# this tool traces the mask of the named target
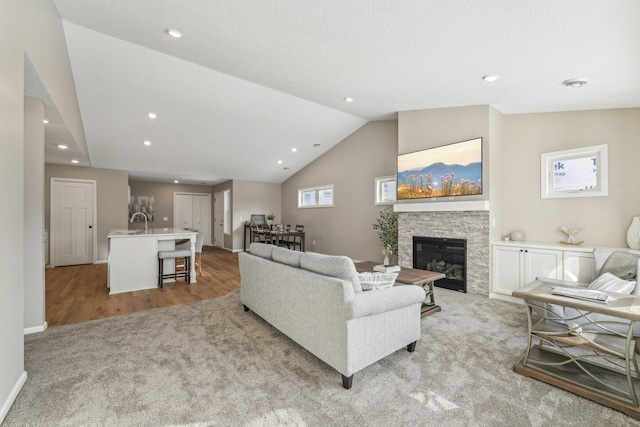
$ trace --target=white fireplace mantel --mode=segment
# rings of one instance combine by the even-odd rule
[[[394,204],[394,212],[417,212],[440,211],[489,211],[489,201],[481,200],[476,201],[439,202],[435,201],[431,202],[407,203],[400,203]]]

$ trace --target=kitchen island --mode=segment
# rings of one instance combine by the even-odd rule
[[[108,269],[107,286],[110,290],[109,294],[113,294],[148,289],[158,288],[158,252],[174,250],[176,240],[189,239],[191,244],[190,274],[191,278],[190,283],[196,283],[195,258],[195,243],[197,232],[188,230],[171,228],[155,228],[146,230],[112,230],[108,236]],[[175,272],[174,259],[166,259],[163,267],[165,274]],[[164,283],[176,281],[174,279],[165,279]]]

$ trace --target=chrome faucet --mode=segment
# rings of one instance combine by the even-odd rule
[[[134,222],[134,218],[138,215],[142,215],[144,219],[145,223],[145,227],[144,228],[146,233],[148,231],[148,227],[147,216],[145,213],[141,212],[137,212],[133,214],[130,219],[130,223],[132,223]]]

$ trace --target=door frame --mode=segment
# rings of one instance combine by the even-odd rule
[[[214,246],[222,248],[225,248],[225,244],[224,239],[225,235],[224,230],[224,220],[225,222],[224,213],[224,193],[229,190],[225,190],[214,193],[214,203],[213,212],[214,210],[213,219],[214,239]],[[219,225],[215,222],[216,216],[216,209],[217,211],[221,205],[223,207],[219,210],[222,212],[222,236],[217,235],[220,234],[219,229]],[[218,237],[220,241],[220,245],[215,245],[215,243],[219,240],[215,238]]]
[[[212,203],[212,193],[200,193],[180,191],[173,192],[173,228],[183,228],[181,227],[176,227],[176,209],[177,211],[176,202],[176,196],[179,195],[204,196],[208,196],[209,212],[209,243],[206,242],[206,235],[204,244],[209,246],[212,244],[211,241],[213,238],[213,234],[211,228],[211,220],[213,216],[212,207],[211,209]]]
[[[91,219],[93,223],[91,235],[92,235],[93,256],[92,263],[96,265],[97,259],[97,180],[91,180],[55,177],[51,177],[50,186],[50,192],[49,209],[50,213],[49,222],[49,265],[51,268],[55,268],[56,256],[56,245],[58,237],[56,227],[51,225],[56,225],[57,215],[55,207],[56,205],[55,201],[57,196],[55,188],[57,182],[71,182],[91,184],[92,188],[92,194],[93,198],[92,203],[93,214]]]

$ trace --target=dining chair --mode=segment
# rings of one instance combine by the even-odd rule
[[[291,235],[288,241],[288,247],[294,250],[301,250],[302,248],[302,236],[298,235]],[[297,232],[304,232],[304,225],[296,225],[295,230]]]

